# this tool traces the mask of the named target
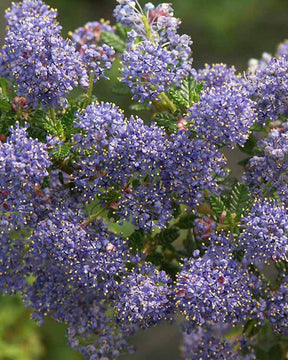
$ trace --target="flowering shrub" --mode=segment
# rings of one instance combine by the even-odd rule
[[[0,220],[1,227],[0,270],[0,289],[5,296],[18,292],[27,306],[33,309],[33,318],[42,323],[47,315],[66,324],[69,345],[91,360],[117,359],[122,351],[132,350],[128,337],[140,329],[154,326],[163,320],[174,321],[181,313],[183,337],[181,356],[186,359],[286,359],[288,327],[287,309],[288,293],[287,281],[288,221],[287,207],[288,159],[288,52],[287,41],[279,46],[275,57],[266,55],[264,60],[251,60],[246,74],[237,74],[235,68],[220,64],[206,65],[204,69],[193,69],[189,36],[178,34],[180,20],[175,18],[171,5],[165,3],[156,6],[148,2],[142,10],[135,1],[119,0],[114,12],[117,24],[113,26],[103,20],[88,23],[71,34],[71,40],[62,38],[56,12],[40,0],[23,0],[6,11],[7,33],[0,57]],[[112,91],[128,94],[137,102],[131,106],[132,111],[147,110],[147,121],[135,116],[128,118],[115,104],[98,102],[93,93],[93,85],[101,78],[107,79],[115,57],[120,59],[120,78]],[[231,177],[223,151],[225,147],[240,149],[246,156],[242,178]],[[70,93],[76,86],[85,90],[76,99]]]

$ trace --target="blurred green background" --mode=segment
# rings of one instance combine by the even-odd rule
[[[193,41],[194,68],[202,67],[205,63],[222,62],[236,66],[239,71],[246,70],[248,58],[260,58],[264,51],[274,53],[277,44],[288,37],[288,0],[171,0],[176,16],[182,19],[181,31],[190,35]],[[65,327],[56,323],[49,319],[43,327],[39,327],[30,319],[30,311],[26,309],[17,298],[0,298],[0,360],[81,360],[81,356],[75,353],[66,346]],[[164,324],[158,328],[143,332],[131,340],[140,349],[137,354],[131,356],[123,355],[121,360],[175,360],[179,358],[178,351],[180,340],[179,329],[175,326],[169,327]],[[46,2],[59,9],[59,19],[63,27],[63,35],[67,35],[68,31],[73,30],[87,22],[103,18],[112,20],[112,11],[115,5],[115,0],[51,0]],[[111,90],[101,82],[96,88],[101,89],[100,99],[114,101],[123,107],[127,107],[126,100],[111,98]],[[0,13],[1,17],[0,26],[1,44],[5,33],[4,11],[11,3],[7,0],[0,0]]]

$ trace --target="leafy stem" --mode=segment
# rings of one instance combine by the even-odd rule
[[[162,102],[166,105],[169,110],[171,110],[172,113],[176,112],[177,108],[175,105],[169,98],[165,93],[162,93],[159,95]]]
[[[83,228],[84,228],[89,224],[93,222],[95,220],[104,212],[108,209],[110,205],[108,204],[107,204],[97,212],[93,214],[85,220],[82,222],[80,226]]]
[[[87,98],[85,104],[85,106],[89,106],[88,105],[91,101],[93,91],[94,83],[94,75],[90,75],[89,78],[89,87],[87,93]]]

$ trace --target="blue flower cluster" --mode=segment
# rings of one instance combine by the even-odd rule
[[[249,351],[249,355],[241,355],[233,348],[237,347],[239,351],[239,345],[242,345],[240,341],[239,342],[235,341],[231,342],[229,341],[216,330],[207,328],[205,329],[201,327],[196,331],[189,333],[183,333],[183,351],[185,360],[197,360],[220,359],[251,360],[255,360],[256,358],[255,354],[252,348],[243,349],[247,354],[247,350]]]
[[[69,344],[91,360],[116,360],[122,352],[132,350],[126,338],[136,332],[181,315],[185,317],[183,355],[186,360],[221,359],[256,360],[255,350],[270,330],[280,351],[287,333],[287,261],[288,241],[287,184],[288,163],[287,120],[287,41],[280,43],[275,58],[265,52],[260,61],[251,59],[246,77],[237,74],[235,68],[219,63],[197,70],[191,68],[191,41],[188,35],[178,35],[180,20],[176,18],[170,4],[146,4],[143,10],[134,0],[119,0],[113,13],[123,32],[101,20],[90,22],[71,33],[72,41],[62,39],[56,11],[39,0],[23,0],[6,11],[7,35],[0,56],[0,75],[6,78],[0,82],[0,290],[5,294],[20,293],[26,305],[34,310],[33,318],[42,324],[46,315],[66,324]],[[92,102],[93,83],[106,75],[126,41],[126,48],[120,55],[122,80],[131,90],[134,99],[150,103],[153,114],[149,121],[131,115],[128,119],[122,110],[112,103]],[[234,184],[221,148],[227,146],[233,149],[236,145],[250,157],[241,183]],[[88,91],[76,99],[68,100],[68,93],[79,85]],[[263,276],[269,265],[276,273],[270,284]]]
[[[24,0],[23,3],[14,4],[11,10],[6,13],[8,27],[8,31],[3,49],[3,59],[9,71],[9,76],[17,82],[19,95],[25,96],[30,106],[36,108],[39,104],[44,107],[64,108],[67,104],[66,96],[78,83],[79,77],[87,77],[79,56],[75,49],[74,45],[61,37],[60,32],[61,29],[56,20],[56,12],[45,5],[41,1],[31,0]],[[28,10],[32,7],[33,11]]]
[[[119,299],[115,302],[115,306],[117,317],[122,323],[131,323],[145,328],[156,324],[161,320],[171,318],[171,314],[173,310],[171,280],[164,271],[159,271],[151,264],[144,263],[140,270],[132,272],[123,282],[118,288],[119,295]]]
[[[78,28],[72,33],[70,33],[72,40],[76,43],[76,47],[78,51],[81,51],[81,47],[86,44],[90,45],[93,44],[97,44],[101,43],[101,32],[104,31],[110,32],[114,33],[115,31],[114,30],[107,21],[101,20],[100,22],[96,21],[86,23],[84,26]]]
[[[245,252],[244,261],[248,263],[253,263],[261,267],[261,263],[274,261],[287,260],[288,242],[288,216],[286,208],[284,206],[278,205],[276,201],[264,200],[256,200],[249,214],[243,220],[244,226],[245,228],[240,237],[240,241]]]
[[[25,273],[23,273],[23,255],[26,249],[24,240],[28,226],[32,226],[37,223],[41,212],[46,207],[47,195],[41,189],[41,187],[44,177],[48,175],[47,169],[50,165],[49,157],[44,145],[28,137],[27,128],[17,125],[10,129],[11,134],[4,143],[0,142],[0,222],[1,228],[0,232],[1,238],[0,263],[0,286],[1,290],[8,293],[12,293],[22,288],[24,280]],[[16,239],[12,234],[18,232]]]
[[[273,327],[276,332],[285,336],[288,336],[288,280],[287,276],[282,277],[282,282],[278,290],[273,291],[269,297],[268,304],[268,318]]]
[[[287,73],[288,61],[288,57],[284,55],[278,58],[271,58],[267,65],[262,66],[249,76],[250,84],[249,88],[252,97],[257,102],[256,106],[258,113],[258,122],[264,125],[267,120],[275,121],[282,116],[287,117],[288,113],[287,83],[288,77]]]
[[[76,29],[74,33],[71,34],[72,39],[76,44],[76,50],[80,53],[82,61],[89,75],[93,77],[94,83],[100,78],[105,76],[105,71],[110,69],[112,65],[115,55],[115,51],[111,47],[106,44],[101,44],[101,32],[104,31],[114,32],[113,28],[106,22],[102,21],[100,22],[97,21],[93,22],[89,22],[82,27]],[[88,84],[83,83],[83,78],[81,85],[84,87],[88,87]]]
[[[123,58],[122,81],[124,82],[130,87],[135,99],[141,101],[159,99],[159,94],[168,91],[169,87],[174,84],[180,85],[181,81],[185,76],[189,76],[189,69],[179,68],[179,61],[177,53],[167,50],[160,45],[149,41],[145,41],[136,44],[128,51],[124,53]]]
[[[122,81],[130,87],[133,94],[133,98],[142,102],[146,100],[159,100],[160,94],[168,91],[172,84],[180,85],[182,79],[191,75],[192,71],[191,62],[192,64],[190,44],[192,43],[188,35],[180,36],[177,31],[180,21],[173,16],[173,10],[169,4],[160,4],[155,8],[153,4],[149,3],[146,4],[144,14],[142,9],[138,9],[134,1],[128,0],[119,2],[121,3],[115,8],[114,14],[118,22],[127,27],[133,26],[133,30],[129,34],[128,49],[123,55]]]
[[[81,168],[76,175],[80,183],[84,184],[88,193],[92,190],[92,195],[99,195],[112,187],[118,192],[115,213],[119,215],[126,220],[131,220],[137,227],[150,229],[155,225],[163,227],[172,216],[172,207],[173,193],[178,193],[176,201],[194,207],[198,205],[204,190],[216,191],[218,187],[216,180],[217,176],[225,176],[225,160],[215,147],[206,141],[192,138],[191,132],[181,131],[168,137],[163,130],[155,125],[145,126],[142,120],[133,118],[127,121],[121,111],[116,107],[110,104],[93,104],[86,108],[85,114],[79,115],[75,124],[86,132],[74,136],[76,143],[75,148],[80,156],[78,164]]]
[[[254,105],[247,91],[240,81],[236,82],[232,75],[232,82],[225,83],[225,77],[231,77],[231,72],[226,75],[222,73],[220,67],[219,74],[216,73],[215,78],[209,74],[214,74],[213,70],[207,74],[207,84],[211,83],[220,84],[224,81],[224,85],[207,87],[200,95],[200,101],[192,106],[186,119],[191,122],[191,125],[199,135],[207,139],[212,143],[216,145],[233,147],[237,144],[244,145],[249,136],[251,127],[257,118],[257,115],[254,109]],[[205,76],[205,73],[200,76]]]
[[[288,166],[287,158],[288,154],[288,123],[282,123],[280,128],[275,128],[271,130],[266,138],[259,141],[258,147],[264,151],[263,156],[258,155],[251,158],[247,164],[245,173],[243,178],[245,182],[256,196],[265,197],[270,196],[275,194],[280,197],[284,204],[288,204],[288,190],[287,186]]]
[[[200,325],[206,324],[210,322],[215,323],[240,324],[253,315],[256,304],[253,298],[252,288],[250,282],[250,274],[238,261],[233,259],[232,252],[221,247],[215,251],[215,249],[210,250],[201,258],[194,258],[186,259],[176,279],[175,291],[176,305],[180,311],[191,324]]]
[[[235,67],[229,67],[225,64],[222,63],[218,64],[214,64],[211,66],[206,63],[205,68],[198,70],[195,77],[197,81],[204,82],[204,86],[209,88],[214,87],[216,88],[228,83],[235,83],[235,84],[243,82],[243,78],[239,75],[236,75],[236,71]]]
[[[43,317],[49,314],[59,321],[64,322],[69,326],[68,332],[71,345],[85,354],[90,353],[97,359],[103,356],[112,356],[117,349],[111,346],[118,337],[112,338],[116,328],[106,313],[110,304],[109,300],[113,300],[113,290],[118,289],[118,283],[127,271],[125,266],[129,262],[138,262],[138,258],[129,254],[127,246],[124,241],[107,230],[101,221],[95,222],[93,226],[84,229],[81,225],[81,218],[72,214],[66,214],[59,211],[50,214],[42,221],[38,223],[29,239],[29,251],[25,254],[26,268],[26,273],[33,275],[34,279],[32,286],[27,286],[25,299],[26,303],[35,310],[34,317],[41,322]],[[91,345],[82,346],[79,337],[90,338]],[[99,341],[95,342],[94,333],[99,335]]]

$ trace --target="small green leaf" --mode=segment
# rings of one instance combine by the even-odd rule
[[[252,135],[250,135],[250,136],[245,143],[244,146],[238,146],[239,150],[242,152],[246,153],[250,155],[254,155],[255,154],[255,150],[257,146],[257,138]]]
[[[190,229],[189,229],[186,237],[183,242],[183,245],[189,256],[190,256],[194,253],[192,252],[197,249],[197,245],[195,237],[193,231]]]
[[[123,38],[127,38],[127,29],[123,27],[124,26],[120,23],[117,23],[116,26],[118,32],[121,36]]]
[[[0,98],[0,109],[9,111],[10,109],[11,111],[11,104],[6,100]]]
[[[257,123],[256,123],[252,125],[251,130],[254,131],[259,131],[257,132],[262,131],[263,131],[263,126]]]
[[[222,197],[219,197],[214,195],[212,196],[211,196],[209,200],[211,207],[211,208],[213,211],[217,216],[219,218],[223,212],[223,211],[227,211],[225,204],[221,198]]]
[[[189,107],[195,102],[199,102],[200,92],[201,92],[203,88],[203,84],[202,82],[198,82],[194,79],[190,77],[183,79],[182,85],[179,91],[181,96],[182,96],[186,103],[186,106]]]
[[[170,90],[169,94],[171,98],[175,104],[186,109],[192,106],[192,104],[199,101],[201,91],[203,90],[203,83],[201,82],[197,82],[194,78],[190,77],[183,79],[182,83],[180,88],[178,88]]]
[[[148,262],[152,262],[154,265],[158,266],[162,264],[164,260],[164,255],[161,253],[157,252],[153,252],[153,253],[148,255],[146,259],[147,259]]]
[[[176,226],[181,229],[188,229],[193,228],[196,217],[194,214],[186,214],[188,215],[183,215],[175,225]]]
[[[106,31],[102,31],[104,32],[101,32],[101,40],[106,44],[110,46],[115,49],[115,50],[120,52],[124,52],[126,48],[126,44],[117,34],[110,32]]]
[[[167,130],[171,131],[175,131],[177,128],[177,126],[178,118],[174,115],[170,113],[156,113],[154,117],[154,120],[158,125],[163,127]]]
[[[181,108],[187,109],[187,102],[183,98],[180,93],[178,89],[172,89],[169,91],[169,95],[172,100],[174,103],[176,105]]]
[[[53,150],[52,154],[54,158],[58,160],[62,159],[67,158],[70,154],[71,149],[69,145],[64,144],[57,147],[57,148]]]
[[[178,238],[180,234],[178,229],[174,228],[168,228],[161,231],[161,232],[155,235],[155,238],[157,242],[161,245],[169,244],[173,242]]]
[[[230,200],[230,210],[238,215],[242,214],[242,210],[246,208],[249,200],[250,199],[249,194],[249,190],[247,186],[243,184],[239,183],[232,188]]]
[[[128,241],[130,246],[135,250],[141,250],[144,248],[145,234],[143,230],[141,229],[133,232],[130,236]]]

